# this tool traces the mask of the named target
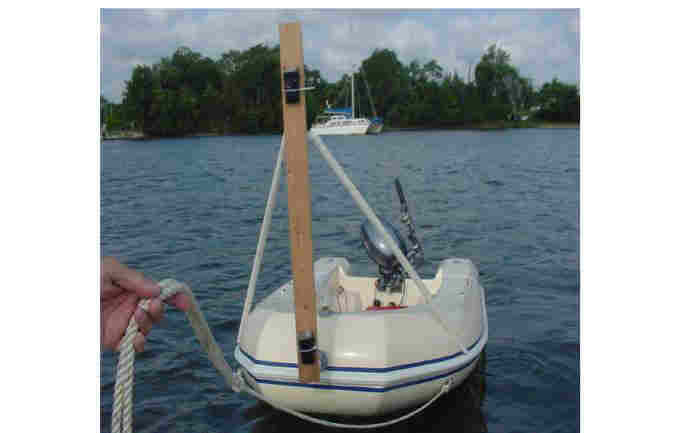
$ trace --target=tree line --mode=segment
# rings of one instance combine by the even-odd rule
[[[229,50],[216,61],[186,47],[178,48],[171,57],[165,57],[151,66],[138,64],[125,84],[122,103],[114,104],[100,96],[101,123],[106,123],[107,130],[130,129],[141,131],[150,136],[181,136],[196,133],[239,133],[282,132],[282,120],[279,48],[258,44],[244,51]],[[388,128],[420,127],[437,128],[475,127],[486,124],[527,126],[533,120],[579,122],[580,100],[577,86],[563,83],[556,79],[536,90],[530,78],[521,76],[511,63],[510,54],[493,44],[483,54],[474,69],[465,78],[456,73],[446,73],[435,59],[423,64],[415,60],[406,65],[399,61],[395,52],[388,49],[377,49],[361,63],[360,74],[355,76],[356,108],[362,115],[373,116],[374,112],[383,117]],[[338,107],[350,105],[350,77],[348,73],[335,83],[328,82],[319,71],[305,65],[305,86],[316,88],[306,92],[308,126],[329,104]]]

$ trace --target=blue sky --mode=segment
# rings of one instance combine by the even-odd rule
[[[466,76],[469,66],[477,63],[486,47],[495,42],[511,54],[511,63],[517,67],[522,75],[532,78],[536,88],[555,77],[564,82],[578,83],[580,67],[580,18],[578,9],[501,10],[441,9],[413,10],[388,9],[296,10],[270,9],[221,10],[157,9],[144,10],[102,9],[100,25],[101,95],[120,103],[125,80],[129,79],[133,68],[138,64],[150,65],[171,54],[181,45],[215,59],[230,49],[244,50],[258,43],[278,44],[278,23],[301,20],[303,27],[304,58],[307,65],[320,71],[327,80],[334,82],[368,57],[376,47],[394,50],[403,64],[416,60],[424,62],[434,59],[447,71]]]

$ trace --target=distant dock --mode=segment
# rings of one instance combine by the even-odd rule
[[[101,137],[102,140],[143,140],[149,138],[141,132],[135,131],[121,131],[121,132],[106,134],[102,134]]]

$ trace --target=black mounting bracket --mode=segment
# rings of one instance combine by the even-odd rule
[[[297,68],[294,68],[285,70],[283,74],[284,86],[285,96],[286,94],[285,100],[287,104],[295,104],[299,102],[300,98],[300,73]]]

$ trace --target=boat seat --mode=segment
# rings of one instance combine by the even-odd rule
[[[346,290],[342,287],[337,288],[337,294],[335,297],[336,302],[330,305],[332,311],[341,313],[350,312],[357,312],[362,311],[362,302],[359,293],[354,292]]]

